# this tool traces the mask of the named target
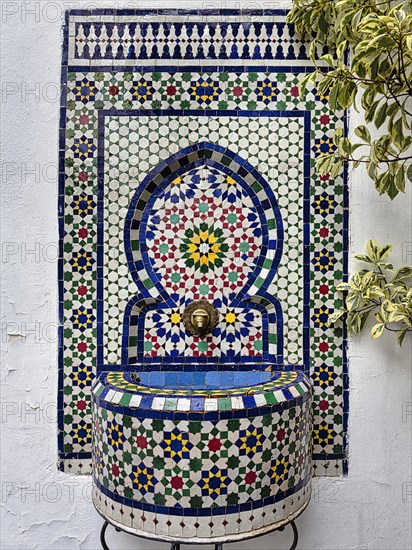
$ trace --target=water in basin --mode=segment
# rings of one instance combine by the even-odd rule
[[[189,371],[166,371],[161,372],[157,371],[151,371],[149,372],[139,372],[137,376],[140,378],[140,384],[150,387],[157,388],[167,388],[180,390],[185,389],[194,389],[192,390],[204,389],[208,390],[221,389],[240,388],[254,386],[267,382],[272,378],[271,372],[265,371],[213,371],[209,372]]]

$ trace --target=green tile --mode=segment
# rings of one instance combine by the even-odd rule
[[[269,405],[273,405],[278,403],[278,402],[273,393],[274,392],[268,392],[264,394],[266,401]]]
[[[124,394],[120,400],[119,403],[119,405],[124,406],[128,406],[130,403],[133,394],[129,393],[124,393]]]
[[[178,399],[176,398],[170,398],[168,397],[165,399],[164,410],[175,410],[177,409],[177,405]]]
[[[231,403],[231,399],[227,397],[223,398],[218,398],[218,409],[221,410],[231,410],[232,408]]]

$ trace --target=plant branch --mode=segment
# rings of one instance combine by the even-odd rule
[[[317,170],[323,173],[329,170],[336,176],[342,167],[342,160],[367,165],[369,174],[375,181],[375,187],[380,194],[386,194],[392,199],[405,190],[406,179],[412,181],[412,175],[409,166],[412,157],[409,153],[412,112],[410,101],[412,97],[412,55],[410,51],[410,41],[412,33],[412,10],[410,2],[399,2],[388,0],[293,0],[293,7],[288,18],[301,34],[312,38],[310,55],[315,67],[313,75],[305,78],[304,83],[310,83],[324,91],[329,88],[329,106],[331,110],[356,108],[357,95],[363,90],[362,104],[365,109],[365,124],[375,125],[376,129],[387,128],[380,136],[372,140],[368,126],[359,125],[359,137],[370,146],[369,154],[358,159],[353,155],[357,149],[346,135],[342,142],[342,147],[336,142],[338,149],[333,160],[325,156],[317,162]],[[324,59],[325,63],[316,59],[316,52],[326,45],[330,52]],[[354,55],[351,61],[346,61],[345,52],[347,48],[352,48]]]

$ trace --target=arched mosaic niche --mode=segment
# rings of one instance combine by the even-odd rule
[[[124,239],[126,255],[130,271],[138,289],[138,294],[129,301],[124,318],[122,364],[129,364],[161,357],[170,359],[188,356],[207,361],[230,360],[271,361],[282,364],[282,312],[278,300],[266,292],[274,277],[282,255],[283,239],[283,224],[273,191],[263,177],[244,159],[229,150],[210,143],[203,142],[184,149],[158,165],[144,180],[132,199],[125,223]],[[203,340],[186,333],[182,321],[183,310],[190,301],[204,298],[212,302],[221,313],[221,321],[212,334]]]

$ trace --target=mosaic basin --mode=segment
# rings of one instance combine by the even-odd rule
[[[151,538],[189,542],[214,542],[243,539],[274,530],[300,514],[309,502],[312,470],[311,457],[312,399],[310,382],[302,371],[274,372],[269,370],[236,371],[236,365],[226,365],[224,370],[205,371],[193,370],[185,363],[184,370],[163,372],[142,370],[136,365],[136,372],[102,372],[93,387],[93,460],[94,478],[93,501],[99,513],[113,524],[134,534]]]

